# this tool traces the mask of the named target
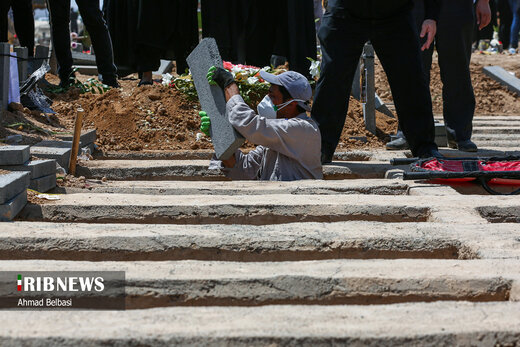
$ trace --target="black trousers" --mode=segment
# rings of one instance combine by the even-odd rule
[[[0,0],[0,42],[8,42],[8,21],[7,16],[10,8],[13,8],[14,24],[16,33],[22,47],[27,47],[29,52],[30,57],[34,56],[34,33],[35,29],[33,13],[32,0]]]
[[[442,92],[443,100],[443,116],[446,126],[448,138],[455,141],[470,140],[472,133],[472,124],[475,108],[475,99],[470,72],[470,64],[472,49],[473,33],[475,17],[472,0],[451,0],[442,2],[437,28],[437,34],[435,40],[435,44],[422,53],[422,57],[427,80],[429,85],[434,45],[437,50],[441,78],[443,86]],[[424,11],[419,4],[423,1],[416,1],[414,13],[418,27],[424,18]]]
[[[324,14],[318,36],[322,46],[322,73],[318,83],[311,116],[319,123],[322,139],[322,154],[329,156],[333,153],[339,141],[347,113],[351,88],[355,72],[364,44],[370,40],[388,77],[400,125],[408,141],[413,154],[418,156],[437,147],[434,142],[434,125],[430,92],[425,77],[420,55],[419,39],[411,12],[407,11],[400,16],[390,20],[375,22],[360,20],[350,17],[345,10],[336,9]]]
[[[502,43],[503,47],[507,49],[510,45],[510,39],[511,27],[513,20],[513,15],[508,0],[496,0],[496,4],[497,10],[499,14],[499,22],[500,20],[499,29],[499,39]]]
[[[99,0],[76,0],[81,15],[87,30],[89,32],[96,55],[96,63],[103,80],[116,79],[116,68],[114,64],[112,44],[108,30],[99,7]],[[55,51],[58,63],[58,72],[61,79],[68,79],[72,71],[73,61],[70,46],[70,0],[47,0],[50,11],[52,38]]]

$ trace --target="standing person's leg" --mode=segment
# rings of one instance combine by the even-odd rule
[[[500,23],[499,30],[499,40],[502,44],[505,49],[509,48],[510,43],[510,39],[511,27],[513,18],[512,14],[508,0],[497,0],[497,9],[499,13],[499,19]]]
[[[137,45],[137,70],[142,76],[141,80],[137,86],[149,85],[153,85],[153,77],[152,73],[160,68],[160,55],[161,51],[157,48],[145,45]]]
[[[437,47],[441,76],[443,84],[443,114],[448,135],[448,140],[451,147],[458,146],[460,150],[476,151],[476,146],[467,142],[467,146],[460,142],[471,140],[472,132],[472,123],[475,107],[475,101],[470,72],[471,51],[474,17],[473,8],[471,0],[445,3],[441,11],[437,34]]]
[[[8,13],[10,8],[13,1],[14,0],[1,0],[0,3],[0,42],[7,42],[8,40]]]
[[[98,71],[101,74],[103,83],[107,84],[113,87],[118,87],[117,76],[117,71],[114,62],[113,49],[110,35],[105,21],[101,12],[99,0],[76,0],[79,10],[85,24],[86,28],[90,35],[95,52]]]
[[[519,0],[509,0],[510,7],[513,17],[510,34],[510,53],[515,53],[518,46],[520,26]]]
[[[385,71],[390,85],[401,128],[409,144],[414,156],[426,157],[439,155],[434,140],[434,124],[430,92],[425,77],[420,54],[419,38],[417,32],[415,22],[411,14],[404,16],[390,23],[380,24],[375,24],[371,41]]]
[[[368,38],[360,26],[350,22],[347,18],[334,17],[330,13],[324,15],[319,34],[322,52],[321,76],[317,84],[312,111],[312,117],[318,122],[322,139],[322,163],[330,163],[337,146],[343,129],[348,108],[350,93],[355,73],[363,47]]]
[[[70,0],[47,0],[50,16],[52,41],[58,64],[58,73],[61,81],[60,85],[65,87],[69,85],[70,83],[69,79],[72,74],[72,69],[73,61],[70,46],[70,33],[69,29],[70,15]]]
[[[28,56],[33,58],[34,54],[34,46],[35,28],[33,11],[32,2],[31,0],[16,0],[12,2],[12,6],[14,19],[15,30],[20,42],[20,46],[28,48]]]

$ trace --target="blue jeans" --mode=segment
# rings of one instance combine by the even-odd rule
[[[510,37],[511,37],[510,47],[514,48],[518,48],[519,35],[520,29],[520,0],[509,0],[509,4],[511,9],[511,11],[513,14],[513,21],[511,27],[511,33]]]

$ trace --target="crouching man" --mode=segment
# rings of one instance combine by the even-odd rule
[[[310,111],[309,102],[312,96],[312,90],[306,78],[297,72],[290,71],[277,75],[270,74],[264,71],[260,72],[260,77],[271,84],[268,94],[258,106],[256,113],[247,105],[239,94],[239,90],[231,73],[224,69],[212,67],[208,73],[208,81],[212,84],[217,84],[224,90],[227,103],[226,107],[229,120],[235,129],[250,142],[258,146],[253,150],[246,154],[239,150],[229,159],[224,161],[212,160],[210,167],[221,167],[226,176],[234,180],[257,180],[288,181],[304,179],[323,179],[321,161],[321,136],[317,123],[305,112]],[[205,112],[201,112],[201,130],[207,134],[210,126],[210,121]]]

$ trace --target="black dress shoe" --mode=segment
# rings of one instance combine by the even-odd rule
[[[478,148],[476,144],[470,140],[466,140],[462,141],[458,141],[457,144],[457,149],[464,152],[477,152],[478,150]]]
[[[322,153],[321,158],[321,164],[323,165],[327,164],[331,164],[332,163],[333,155],[334,154],[330,154]]]
[[[443,158],[444,156],[436,149],[431,149],[424,152],[420,155],[419,154],[419,158],[425,159],[426,158]]]
[[[145,81],[141,80],[138,84],[138,88],[139,87],[147,85],[153,85],[153,82],[151,81]]]
[[[104,79],[103,78],[102,83],[110,87],[115,88],[120,88],[120,84],[118,83],[117,79]]]
[[[387,143],[386,145],[386,149],[389,150],[404,150],[409,149],[409,146],[405,138],[404,138],[399,137],[394,140]]]

